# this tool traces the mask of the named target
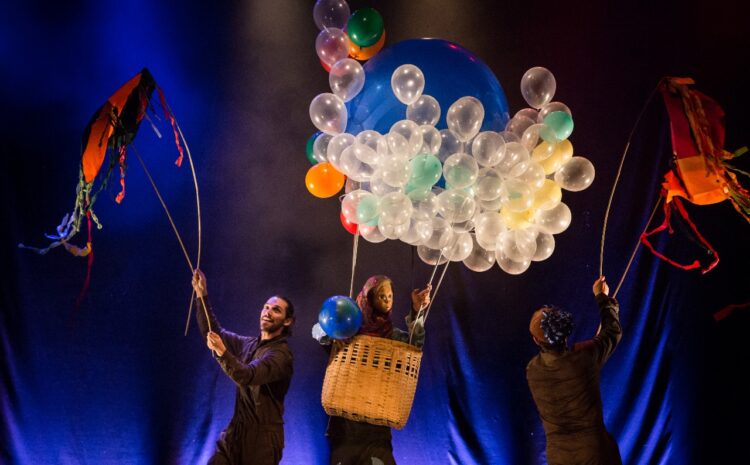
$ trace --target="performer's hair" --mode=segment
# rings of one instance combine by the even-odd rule
[[[278,294],[274,296],[285,301],[287,305],[286,311],[285,318],[291,318],[292,322],[290,326],[285,326],[281,333],[287,336],[291,336],[292,332],[291,328],[294,324],[295,320],[296,320],[294,315],[295,311],[294,305],[291,300],[287,297],[283,295]]]
[[[555,306],[551,305],[547,305],[541,308],[543,311],[540,325],[547,343],[553,346],[558,346],[565,343],[566,340],[572,332],[574,325],[572,315],[568,312],[566,312]]]

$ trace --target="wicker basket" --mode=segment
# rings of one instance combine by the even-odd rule
[[[321,400],[327,414],[372,424],[389,426],[398,429],[403,428],[408,420],[416,388],[422,356],[422,352],[409,344],[384,338],[361,335],[357,335],[347,344],[334,343],[324,378]]]

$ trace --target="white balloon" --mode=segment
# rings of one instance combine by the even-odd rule
[[[429,265],[443,264],[449,261],[442,253],[441,250],[438,250],[430,248],[425,245],[419,245],[417,248],[418,255],[423,262]]]
[[[574,192],[581,191],[589,187],[593,182],[595,175],[595,169],[592,163],[587,158],[576,156],[564,162],[560,168],[555,172],[554,179],[563,189]]]
[[[382,171],[382,178],[384,182],[390,186],[398,188],[404,187],[409,180],[412,171],[411,164],[406,156],[395,155],[381,160],[379,167]]]
[[[500,250],[505,257],[517,262],[524,262],[530,260],[536,252],[536,240],[538,232],[534,229],[527,228],[518,230],[511,230],[501,233],[498,237],[495,251]]]
[[[389,153],[388,144],[385,137],[376,131],[372,130],[365,130],[356,135],[356,141],[369,147],[377,153],[381,157],[387,156]]]
[[[497,212],[485,212],[476,216],[475,225],[476,240],[481,247],[489,251],[494,251],[497,244],[498,236],[507,230],[503,223],[502,218]]]
[[[327,151],[330,141],[334,138],[330,134],[322,133],[315,140],[313,144],[313,158],[320,163],[321,162],[327,162]]]
[[[413,157],[419,153],[422,147],[423,141],[423,136],[420,127],[414,121],[408,120],[402,120],[397,122],[391,127],[386,139],[387,139],[389,148],[393,153]]]
[[[423,189],[417,189],[409,192],[408,196],[411,200],[414,208],[413,217],[418,220],[432,220],[437,215],[438,209],[438,205],[437,196],[428,187]]]
[[[385,223],[383,218],[381,214],[378,220],[378,228],[381,233],[388,239],[397,240],[395,239],[400,239],[408,232],[410,224],[409,220],[403,223],[389,224],[391,223]]]
[[[524,146],[518,142],[507,142],[505,145],[505,155],[495,167],[495,168],[502,176],[511,177],[519,176],[527,170],[530,162],[530,155]]]
[[[441,138],[441,144],[439,148],[439,151],[436,156],[441,162],[445,162],[447,158],[455,153],[460,153],[464,151],[464,143],[460,141],[456,135],[449,129],[443,129],[439,131]]]
[[[317,54],[321,61],[329,66],[333,66],[336,62],[347,57],[349,52],[349,41],[345,32],[338,28],[327,28],[320,31],[316,39],[315,46]]]
[[[410,221],[409,228],[407,232],[400,239],[404,242],[411,245],[420,245],[425,243],[429,239],[432,234],[432,224],[431,220],[418,220],[412,217]]]
[[[561,202],[557,206],[551,209],[538,211],[535,217],[535,223],[540,231],[550,234],[558,234],[564,231],[569,227],[572,217],[571,211],[567,205]]]
[[[498,133],[491,131],[486,131],[478,134],[472,142],[471,151],[478,164],[484,167],[492,167],[496,165],[501,161],[505,154],[505,141]]]
[[[369,242],[374,243],[379,243],[383,242],[387,239],[382,233],[377,226],[359,225],[359,232],[362,237]]]
[[[322,93],[315,97],[312,101],[309,108],[309,114],[312,122],[321,131],[332,135],[336,135],[344,132],[346,128],[348,116],[347,109],[342,99],[335,95],[330,93]]]
[[[483,272],[488,270],[495,264],[496,260],[494,251],[489,251],[481,247],[477,242],[476,238],[472,237],[473,243],[473,247],[469,256],[463,260],[464,265],[469,269],[476,272]]]
[[[340,165],[340,159],[342,151],[354,143],[356,139],[352,134],[347,133],[343,133],[335,136],[331,139],[327,145],[326,152],[326,160],[330,163],[339,171],[344,172]]]
[[[405,64],[398,67],[393,73],[391,79],[391,87],[396,98],[404,104],[409,105],[417,101],[422,94],[425,84],[425,79],[421,70],[413,64]]]
[[[530,187],[525,182],[511,178],[507,178],[502,184],[500,190],[500,197],[503,207],[513,212],[522,212],[529,209],[533,205],[534,199],[534,195]]]
[[[450,223],[442,218],[436,217],[432,219],[432,232],[429,238],[424,243],[425,246],[432,249],[440,249],[448,245],[453,234],[454,234],[450,226]]]
[[[460,98],[450,106],[446,116],[446,122],[448,127],[457,137],[461,142],[466,142],[473,138],[479,131],[484,119],[485,111],[481,101],[474,97],[470,96],[465,96]]]
[[[532,119],[525,116],[515,116],[509,120],[505,127],[506,132],[510,132],[514,134],[520,138],[527,129],[528,128],[536,123],[536,121]]]
[[[385,170],[381,167],[377,167],[374,171],[372,175],[369,180],[369,188],[372,193],[380,197],[392,192],[399,192],[401,191],[400,187],[396,187],[392,186],[385,181],[384,178]]]
[[[356,181],[363,182],[369,181],[374,171],[374,167],[361,159],[366,158],[374,152],[367,146],[355,142],[355,143],[343,150],[340,157],[339,162],[343,173]]]
[[[439,131],[434,126],[422,125],[420,128],[423,138],[423,144],[420,153],[424,153],[428,154],[437,155],[440,149],[442,141],[442,137]]]
[[[448,189],[437,196],[440,214],[448,221],[454,223],[459,223],[471,219],[475,213],[476,203],[472,196],[462,190],[456,189]]]
[[[554,251],[555,245],[555,241],[553,235],[542,232],[539,232],[536,239],[536,250],[532,258],[532,261],[537,261],[537,262],[545,260],[551,256]]]
[[[408,229],[408,222],[411,217],[413,207],[409,198],[404,194],[400,192],[393,192],[383,196],[380,200],[379,205],[380,209],[379,224],[390,225],[395,225],[407,223]]]
[[[363,87],[365,82],[365,73],[361,64],[357,61],[350,58],[343,58],[336,62],[331,68],[329,75],[329,84],[333,93],[338,96],[345,102],[349,101],[359,94]]]
[[[317,0],[313,9],[313,18],[318,29],[333,28],[344,29],[350,15],[350,9],[348,3],[344,0]]]
[[[475,159],[466,153],[456,153],[447,158],[443,164],[443,175],[447,183],[456,189],[462,189],[471,186],[476,180],[479,172],[478,165]]]
[[[556,82],[552,73],[544,67],[535,67],[528,70],[522,78],[520,88],[523,97],[530,107],[539,109],[544,105],[551,101],[556,90]]]
[[[483,168],[479,170],[475,187],[476,195],[477,199],[484,201],[488,201],[498,199],[501,194],[501,189],[503,181],[499,173],[495,170],[491,168]]]
[[[461,232],[459,233],[455,233],[447,246],[443,248],[443,254],[450,260],[455,262],[462,261],[470,255],[473,248],[473,242],[470,233],[466,232]]]
[[[415,101],[408,105],[406,112],[407,119],[413,121],[419,125],[427,125],[434,126],[439,120],[441,113],[439,102],[433,97],[429,95],[423,94]]]
[[[514,275],[518,275],[524,273],[529,267],[532,261],[528,260],[519,262],[511,259],[504,254],[500,250],[496,250],[496,258],[498,266],[504,271],[509,274]]]
[[[520,175],[515,178],[526,183],[531,189],[534,193],[542,187],[546,179],[544,170],[540,164],[532,161],[529,164],[527,169]]]

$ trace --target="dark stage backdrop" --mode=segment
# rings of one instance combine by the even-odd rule
[[[82,129],[109,94],[145,66],[164,90],[193,150],[202,196],[204,241],[201,262],[219,318],[229,330],[255,334],[260,306],[274,292],[291,296],[299,311],[292,345],[296,370],[287,400],[285,464],[326,464],[325,417],[319,398],[327,354],[308,336],[322,302],[331,295],[348,293],[352,238],[339,224],[337,200],[312,198],[304,188],[306,140],[315,130],[307,115],[310,99],[327,89],[327,77],[315,54],[311,0],[182,2],[124,1],[39,2],[10,0],[3,3],[0,36],[2,261],[0,463],[7,464],[182,464],[204,462],[231,414],[235,388],[212,360],[193,323],[188,337],[182,336],[190,297],[190,270],[140,165],[131,157],[125,201],[117,206],[114,186],[96,204],[104,228],[94,233],[95,254],[90,287],[78,309],[74,303],[86,274],[86,262],[57,249],[43,257],[15,248],[18,242],[40,245],[74,203]],[[494,268],[482,275],[452,264],[433,306],[418,390],[408,426],[394,433],[395,456],[401,464],[545,464],[543,432],[525,381],[525,365],[536,352],[526,328],[533,309],[552,302],[576,312],[575,340],[590,337],[597,327],[590,287],[598,272],[598,249],[606,203],[623,148],[640,109],[662,75],[693,76],[702,91],[718,100],[727,112],[727,149],[750,143],[750,93],[744,68],[750,43],[738,2],[654,2],[641,6],[626,2],[430,1],[350,2],[352,9],[374,5],[384,16],[388,45],[410,38],[439,37],[465,46],[491,67],[506,91],[511,114],[524,106],[518,86],[525,69],[545,65],[557,76],[557,98],[571,106],[576,125],[572,140],[577,153],[591,158],[597,169],[596,182],[585,192],[564,195],[573,213],[572,225],[558,238],[554,256],[516,277]],[[707,275],[676,270],[641,250],[619,295],[625,338],[601,376],[606,423],[619,442],[626,464],[731,464],[745,455],[747,398],[741,385],[749,310],[739,310],[717,323],[712,314],[726,305],[750,302],[748,226],[728,203],[688,209],[705,236],[718,250],[722,263]],[[653,101],[635,138],[612,211],[605,252],[605,273],[613,285],[619,279],[656,196],[669,153],[666,117],[659,100]],[[173,165],[176,154],[168,125],[161,121],[162,141],[144,123],[136,142],[178,224],[193,258],[196,252],[195,206],[190,171]],[[406,310],[410,288],[424,285],[432,271],[403,242],[362,243],[356,276],[357,288],[369,274],[384,273],[394,278],[398,321]],[[660,248],[682,257],[698,252],[680,230],[657,241]]]

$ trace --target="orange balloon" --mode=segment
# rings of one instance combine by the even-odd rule
[[[305,183],[308,190],[312,195],[321,198],[326,198],[331,197],[338,193],[343,187],[345,183],[346,177],[338,171],[328,162],[322,162],[311,167],[308,171],[305,178]]]
[[[349,56],[354,59],[362,61],[367,60],[371,58],[381,50],[385,42],[385,31],[384,29],[378,42],[368,47],[361,47],[357,45],[350,40],[349,43]]]

